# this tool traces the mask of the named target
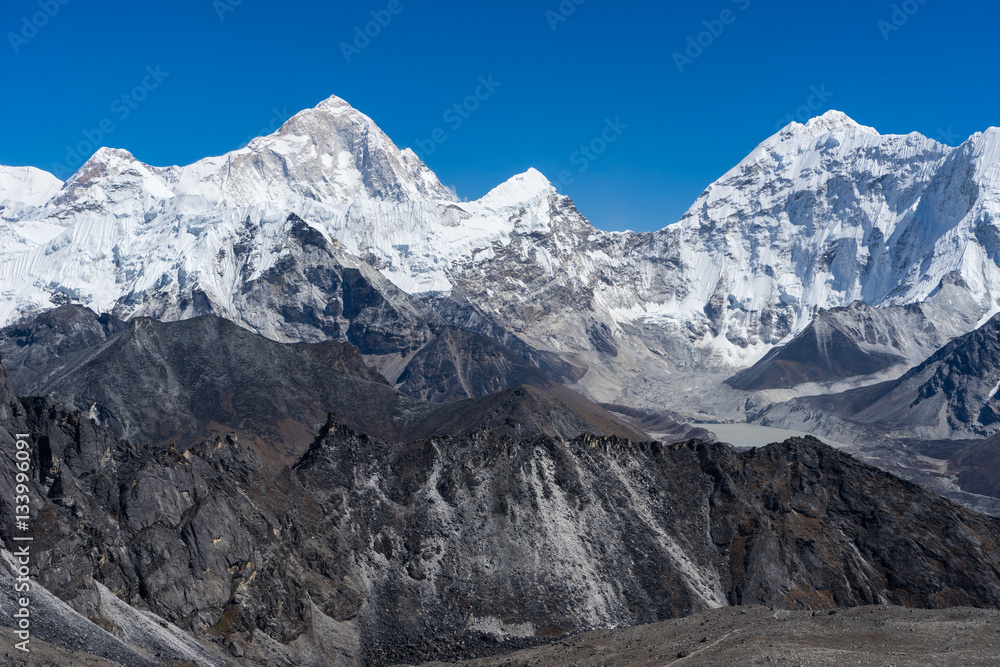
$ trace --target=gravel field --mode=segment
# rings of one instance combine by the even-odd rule
[[[554,644],[490,658],[459,663],[469,667],[515,667],[541,665],[560,667],[638,666],[799,665],[804,667],[857,665],[887,667],[916,666],[1000,666],[1000,612],[966,608],[942,610],[921,610],[892,607],[862,607],[814,616],[812,612],[772,611],[761,606],[724,608],[677,620],[625,629],[593,631],[568,638]]]

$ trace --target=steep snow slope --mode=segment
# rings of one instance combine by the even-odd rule
[[[1000,201],[987,196],[986,184],[995,178],[997,155],[988,148],[990,135],[977,135],[955,150],[918,135],[882,136],[834,111],[803,125],[793,124],[761,145],[749,157],[709,188],[678,224],[664,230],[679,246],[677,254],[685,265],[711,268],[687,273],[720,278],[700,283],[697,301],[709,304],[709,318],[735,344],[755,329],[766,342],[801,328],[820,307],[847,305],[858,298],[874,305],[913,303],[927,298],[953,270],[969,282],[973,292],[993,304],[1000,293],[1000,272],[979,238],[997,230],[995,212]],[[774,332],[752,325],[757,314],[773,313]],[[981,168],[985,160],[993,162],[992,176]]]
[[[502,327],[540,350],[555,353],[578,369],[579,389],[606,403],[629,398],[655,404],[676,370],[745,367],[807,325],[820,308],[843,307],[859,299],[876,306],[921,302],[936,292],[946,275],[958,275],[968,287],[978,317],[997,309],[1000,289],[1000,130],[992,129],[953,149],[916,134],[883,136],[837,112],[784,128],[709,187],[680,221],[652,234],[599,232],[535,169],[515,177],[475,202],[459,202],[409,150],[397,148],[371,120],[338,98],[331,98],[242,149],[183,167],[151,168],[124,151],[101,149],[41,208],[25,209],[16,220],[0,221],[0,234],[13,241],[0,250],[0,324],[68,300],[127,318],[143,314],[174,319],[212,310],[280,340],[297,340],[299,328],[278,312],[248,316],[244,291],[279,270],[288,252],[289,214],[300,216],[315,233],[411,294],[449,294],[471,304]],[[202,309],[174,307],[201,300]]]
[[[46,205],[64,184],[53,175],[33,167],[12,167],[0,166],[0,257],[4,257],[12,249],[16,253],[27,247],[33,247],[62,231],[60,226],[31,220],[35,208]]]
[[[536,171],[515,179],[466,211],[452,203],[453,197],[409,150],[398,150],[370,120],[334,97],[315,108],[296,115],[274,135],[254,140],[248,147],[218,158],[209,158],[185,167],[153,168],[118,149],[100,149],[45,206],[4,227],[9,231],[31,228],[40,230],[0,250],[3,293],[0,320],[8,322],[20,314],[47,307],[66,298],[103,310],[116,309],[126,316],[145,314],[156,306],[135,304],[198,286],[229,313],[234,291],[235,245],[253,246],[257,259],[251,281],[272,266],[282,254],[288,212],[296,212],[352,254],[360,256],[410,293],[449,290],[448,261],[504,241],[514,223],[499,219],[492,209],[506,210],[529,201],[543,179]]]
[[[3,207],[18,205],[25,207],[42,206],[53,197],[63,185],[56,177],[44,171],[31,167],[12,167],[0,166],[0,203]]]

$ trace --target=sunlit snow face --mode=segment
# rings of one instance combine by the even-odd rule
[[[445,292],[477,285],[477,306],[549,345],[589,346],[587,333],[569,334],[562,330],[576,308],[591,310],[617,333],[650,326],[680,337],[726,364],[745,365],[810,322],[817,309],[848,304],[859,298],[874,304],[918,302],[934,292],[944,276],[957,272],[975,294],[1000,294],[1000,271],[992,260],[989,231],[1000,217],[997,130],[990,130],[954,150],[918,135],[883,136],[836,112],[782,129],[706,190],[682,220],[655,234],[610,234],[597,231],[535,169],[512,178],[476,202],[457,202],[410,150],[399,150],[370,120],[336,97],[296,115],[277,131],[231,153],[182,167],[157,168],[142,164],[125,151],[103,149],[57,193],[58,182],[40,172],[0,172],[0,194],[20,200],[0,213],[2,322],[26,311],[48,307],[55,286],[102,310],[127,301],[138,315],[162,297],[198,287],[224,308],[232,308],[245,280],[257,277],[287,253],[284,224],[289,212],[300,216],[343,251],[364,258],[407,293]],[[253,230],[253,271],[234,264],[247,219]]]

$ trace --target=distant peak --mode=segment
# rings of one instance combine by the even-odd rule
[[[332,95],[321,102],[314,108],[332,111],[356,111],[347,101],[335,95]]]
[[[370,118],[334,94],[314,106],[297,112],[272,134],[255,138],[243,147],[218,158],[210,158],[182,168],[183,174],[178,180],[184,191],[206,193],[215,200],[244,205],[262,205],[269,197],[302,196],[314,201],[346,203],[358,197],[395,200],[412,199],[450,199],[451,195],[414,153],[402,151]],[[219,177],[220,169],[225,169],[225,177]]]
[[[332,95],[322,101],[314,107],[305,109],[297,113],[288,120],[278,132],[289,132],[294,133],[302,131],[309,132],[319,126],[323,127],[347,125],[360,123],[366,125],[377,127],[371,119],[338,96]]]
[[[556,192],[555,188],[543,174],[534,168],[530,168],[525,172],[514,176],[488,193],[482,200],[499,204],[512,205],[519,203],[527,203]]]
[[[141,163],[128,150],[105,147],[101,147],[68,179],[67,184],[76,184],[87,183],[96,178],[119,173]]]
[[[880,134],[873,128],[859,124],[845,113],[837,110],[830,110],[823,114],[812,118],[804,124],[792,122],[781,131],[782,136],[788,133],[813,137],[841,130],[857,131],[876,135]]]
[[[862,126],[843,112],[836,110],[830,110],[821,115],[814,117],[807,122],[806,126],[839,127],[861,128]]]
[[[142,192],[158,199],[166,199],[174,196],[155,169],[137,159],[132,153],[123,149],[101,147],[68,179],[60,197],[61,202],[77,197],[79,192],[86,192],[88,187],[95,182],[108,178],[115,179],[141,184]],[[129,197],[135,198],[136,193],[127,194],[125,189],[109,195],[110,199],[120,203]]]
[[[523,184],[527,187],[539,190],[547,190],[553,188],[551,182],[539,171],[532,167],[525,172],[514,176],[507,182],[514,182]]]
[[[127,172],[146,174],[151,174],[151,168],[139,160],[131,153],[125,149],[101,147],[87,160],[67,182],[86,182],[97,177],[112,176]]]
[[[139,161],[128,150],[117,148],[101,147],[94,153],[88,162],[102,162],[106,163],[116,161],[135,162]]]

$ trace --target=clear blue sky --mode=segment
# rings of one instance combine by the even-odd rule
[[[921,132],[953,144],[1000,121],[996,36],[1000,13],[996,2],[851,0],[825,3],[728,0],[695,3],[563,0],[568,16],[559,14],[560,0],[519,1],[399,0],[388,24],[348,61],[342,50],[377,12],[389,12],[391,0],[344,2],[271,2],[263,0],[179,0],[172,2],[53,0],[7,0],[0,8],[0,73],[4,100],[0,108],[0,163],[48,168],[67,160],[67,147],[104,132],[101,144],[128,149],[150,165],[184,164],[239,147],[280,120],[335,93],[371,117],[401,146],[426,147],[439,127],[447,136],[426,159],[431,168],[464,198],[474,199],[514,174],[535,166],[555,182],[563,171],[572,177],[559,186],[599,228],[650,230],[675,222],[702,190],[770,134],[783,119],[811,101],[817,114],[834,107],[885,133]],[[478,90],[478,78],[492,76],[500,85],[466,117],[444,114]],[[593,159],[575,151],[601,136],[607,119],[618,119],[629,127],[606,133],[616,140]],[[674,57],[699,36],[706,47],[680,70]],[[120,100],[143,83],[135,99]],[[824,95],[810,98],[813,86]]]

